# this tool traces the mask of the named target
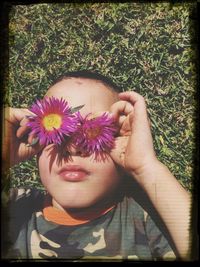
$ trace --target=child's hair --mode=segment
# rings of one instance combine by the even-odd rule
[[[120,92],[123,90],[109,78],[95,71],[83,70],[79,70],[81,71],[73,71],[65,73],[60,76],[53,82],[51,86],[52,86],[61,81],[64,79],[71,78],[82,78],[95,80],[99,81],[105,85],[106,86],[110,88],[114,91],[119,93]]]

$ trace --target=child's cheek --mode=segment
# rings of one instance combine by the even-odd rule
[[[50,159],[47,155],[47,154],[44,150],[39,154],[41,155],[37,155],[37,163],[39,171],[40,177],[42,181],[43,184],[47,178],[45,177],[49,177],[51,168],[50,167]]]

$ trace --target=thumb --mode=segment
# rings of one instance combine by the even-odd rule
[[[120,137],[116,137],[115,140],[115,146],[110,153],[110,155],[114,162],[123,167],[125,167],[125,155],[127,146],[128,138],[130,137],[126,136],[122,136]]]

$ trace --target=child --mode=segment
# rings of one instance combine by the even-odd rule
[[[7,167],[28,159],[37,153],[37,159],[40,177],[48,194],[43,194],[35,189],[15,189],[11,190],[9,213],[11,247],[5,257],[19,259],[49,259],[84,260],[122,259],[137,260],[180,259],[188,259],[189,243],[190,197],[169,170],[156,158],[144,98],[134,91],[118,93],[118,88],[102,75],[83,71],[81,72],[69,73],[58,79],[48,90],[45,96],[65,99],[71,107],[83,106],[79,112],[83,117],[89,113],[94,117],[105,112],[110,112],[119,125],[118,135],[115,139],[115,146],[105,158],[96,159],[93,154],[84,154],[78,145],[60,146],[63,153],[52,143],[47,145],[38,143],[28,146],[36,136],[31,135],[27,138],[30,129],[27,125],[27,115],[33,115],[29,110],[23,109],[9,108],[5,114],[5,131],[3,145],[3,158]]]

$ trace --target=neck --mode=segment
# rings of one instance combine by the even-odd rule
[[[103,200],[99,201],[92,205],[88,207],[72,208],[65,208],[63,207],[55,201],[55,199],[48,198],[48,203],[47,201],[46,206],[52,206],[56,209],[65,212],[66,214],[74,219],[79,220],[90,220],[99,216],[105,213],[111,209],[120,201],[121,197],[122,194],[118,194],[115,192],[111,193],[113,194],[109,194],[109,197],[105,197]]]

